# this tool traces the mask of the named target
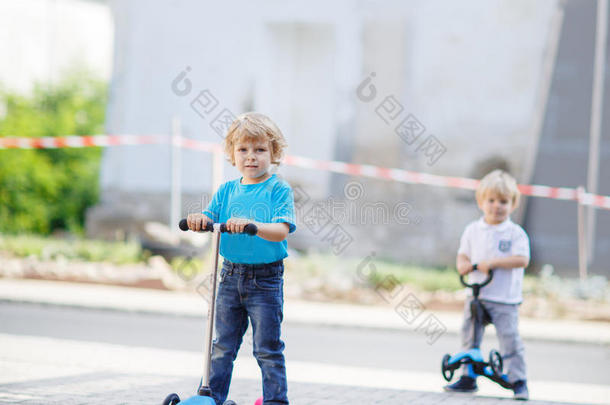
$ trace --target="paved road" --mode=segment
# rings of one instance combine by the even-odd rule
[[[0,404],[77,403],[81,404],[156,403],[168,392],[191,393],[200,376],[203,320],[195,318],[11,303],[2,302],[0,306],[0,382]],[[453,403],[468,402],[470,397],[440,393],[443,382],[438,368],[442,353],[455,351],[459,344],[457,336],[445,335],[430,346],[420,334],[375,329],[337,328],[286,324],[283,333],[286,342],[292,403],[347,404],[405,403],[434,404],[449,401]],[[609,403],[610,374],[606,371],[610,358],[610,347],[590,345],[538,342],[526,342],[533,398],[580,402]],[[251,346],[247,339],[239,357],[231,396],[243,403],[251,403],[260,393],[260,373],[250,354]],[[510,393],[483,381],[478,399],[482,405],[504,403]]]
[[[204,320],[195,318],[98,310],[88,310],[28,304],[16,304],[2,303],[0,307],[0,333],[52,337],[57,338],[110,343],[133,346],[198,352],[202,350]],[[326,327],[285,324],[283,334],[286,345],[287,360],[308,361],[337,365],[431,372],[438,372],[441,356],[447,352],[454,353],[459,347],[459,337],[446,334],[432,345],[428,345],[421,334],[394,331],[339,327]],[[610,363],[610,346],[532,341],[526,341],[527,357],[530,379],[606,385],[610,385],[610,375],[607,371]],[[246,340],[245,346],[240,352],[240,356],[249,356],[251,342]],[[490,337],[483,347],[485,353],[493,347],[496,338]]]

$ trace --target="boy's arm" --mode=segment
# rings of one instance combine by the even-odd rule
[[[273,242],[281,242],[289,235],[289,225],[286,223],[262,223],[240,218],[230,218],[226,223],[227,229],[233,233],[241,233],[247,224],[251,223],[257,226],[257,235],[263,239]]]
[[[529,263],[529,258],[525,256],[510,256],[506,257],[500,257],[488,260],[482,261],[476,265],[478,270],[484,273],[488,273],[490,269],[501,268],[507,269],[527,267]]]
[[[472,271],[472,264],[469,258],[466,254],[461,253],[457,255],[456,263],[456,267],[460,275],[465,275]]]
[[[257,235],[262,238],[269,241],[276,242],[280,242],[284,240],[288,236],[289,232],[289,225],[286,223],[255,223],[258,229]]]

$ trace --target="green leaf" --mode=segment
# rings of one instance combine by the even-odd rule
[[[25,232],[47,234],[59,229],[79,233],[83,232],[86,209],[97,203],[99,196],[99,175],[101,156],[101,148],[83,148],[81,149],[27,150],[10,149],[0,150],[0,232],[7,233]],[[31,94],[27,96],[0,90],[0,104],[4,104],[6,115],[0,117],[0,136],[34,137],[96,134],[103,133],[107,95],[107,85],[86,72],[73,72],[54,86],[37,84]]]

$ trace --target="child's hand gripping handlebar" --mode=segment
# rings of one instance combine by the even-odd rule
[[[488,273],[487,278],[481,283],[474,283],[470,284],[465,281],[465,275],[460,275],[460,282],[465,286],[473,289],[473,296],[478,297],[480,289],[488,284],[492,281],[493,275],[493,269],[490,269]],[[478,269],[477,268],[477,264],[473,264],[473,271]]]
[[[226,223],[219,223],[213,224],[208,222],[203,229],[202,227],[203,232],[207,231],[211,232],[217,229],[222,233],[232,233],[226,229]],[[250,223],[245,225],[243,233],[253,236],[257,234],[258,230],[257,225]],[[184,231],[188,231],[189,229],[188,224],[186,219],[182,219],[179,224],[179,228]]]

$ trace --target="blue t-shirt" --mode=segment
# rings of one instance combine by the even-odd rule
[[[257,184],[241,184],[241,178],[224,183],[219,188],[203,213],[217,223],[225,222],[232,217],[244,218],[263,223],[288,223],[290,234],[296,230],[294,215],[294,199],[292,189],[286,182],[282,181],[274,174],[269,179]],[[229,261],[236,263],[257,264],[274,262],[287,257],[287,241],[277,242],[268,241],[256,236],[251,236],[243,234],[229,234],[225,233],[221,235],[220,254]]]

